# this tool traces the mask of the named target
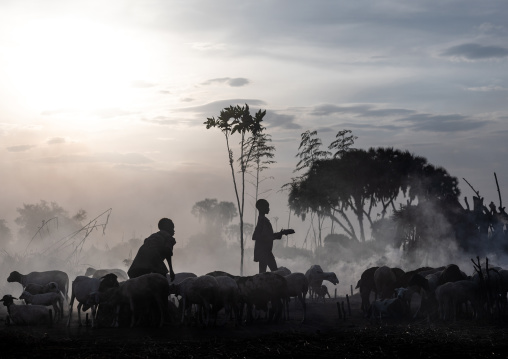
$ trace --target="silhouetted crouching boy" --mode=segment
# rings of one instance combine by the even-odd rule
[[[158,222],[158,227],[160,231],[151,235],[145,239],[143,244],[139,249],[128,271],[129,278],[135,278],[145,274],[156,273],[166,276],[168,269],[164,263],[165,258],[169,266],[169,271],[171,280],[174,280],[174,274],[171,261],[173,253],[173,248],[177,241],[173,237],[175,233],[173,221],[167,218],[163,218]]]
[[[273,244],[273,239],[281,239],[283,235],[295,233],[293,229],[282,230],[274,234],[272,226],[269,220],[266,216],[269,212],[269,203],[265,199],[261,199],[256,202],[256,207],[259,212],[258,222],[254,231],[252,239],[255,241],[254,252],[254,261],[259,263],[259,273],[265,273],[268,266],[272,272],[278,269],[275,258],[272,252]]]

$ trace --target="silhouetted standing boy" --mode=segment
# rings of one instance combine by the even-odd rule
[[[269,212],[269,202],[263,199],[259,199],[256,203],[256,207],[259,212],[258,222],[254,231],[252,239],[255,241],[254,252],[254,261],[259,263],[259,273],[265,273],[268,266],[272,272],[278,269],[275,258],[272,252],[273,244],[273,239],[281,239],[283,235],[295,233],[293,229],[282,230],[274,234],[272,226],[269,220],[266,216]]]
[[[151,235],[145,239],[143,244],[139,249],[128,271],[129,278],[135,278],[145,274],[154,273],[159,273],[165,276],[168,272],[168,269],[164,263],[165,258],[169,266],[169,271],[171,280],[174,280],[174,275],[171,258],[173,254],[173,248],[177,241],[173,237],[175,233],[174,224],[169,218],[163,218],[158,222],[158,227],[160,231]]]

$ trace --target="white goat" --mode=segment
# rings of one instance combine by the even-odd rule
[[[182,302],[182,313],[181,322],[183,325],[186,308],[190,308],[191,304],[196,304],[200,307],[200,312],[203,311],[205,316],[204,325],[208,326],[210,314],[210,306],[214,304],[217,300],[219,295],[219,284],[215,277],[207,275],[196,277],[190,277],[177,284],[174,283],[169,286],[169,290],[170,294],[178,295],[182,297],[181,304]]]
[[[10,295],[4,295],[0,301],[7,307],[8,314],[9,314],[7,322],[8,324],[11,322],[17,325],[25,325],[48,324],[52,327],[52,311],[45,306],[35,305],[18,305],[14,304],[13,300],[18,298],[15,298]]]
[[[309,283],[309,294],[311,298],[313,298],[315,289],[321,288],[323,280],[329,281],[336,286],[339,282],[338,278],[334,272],[324,272],[319,265],[312,265],[309,270],[305,273]]]
[[[85,276],[92,276],[92,278],[101,278],[110,273],[115,274],[117,277],[119,281],[124,281],[129,279],[129,278],[126,272],[121,269],[99,269],[97,270],[91,267],[88,267],[85,273]]]
[[[68,300],[69,279],[67,273],[57,270],[51,270],[53,271],[36,272],[32,272],[26,275],[21,274],[16,271],[11,272],[7,280],[9,282],[17,282],[21,284],[24,288],[30,283],[32,283],[44,286],[48,283],[53,282],[57,283],[58,287],[62,292],[66,300]]]
[[[176,284],[178,284],[187,278],[193,278],[197,277],[197,275],[193,273],[189,272],[178,272],[180,273],[176,273],[173,281],[171,280],[170,273],[166,273],[166,277],[169,285]],[[174,299],[178,300],[175,295],[170,294],[171,300],[175,303]]]
[[[54,311],[54,317],[55,321],[60,321],[63,317],[63,297],[59,293],[51,292],[33,295],[27,291],[23,291],[19,299],[23,299],[28,304],[35,305],[48,306],[52,306]]]

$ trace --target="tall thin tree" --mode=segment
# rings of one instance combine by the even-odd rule
[[[245,194],[245,175],[249,164],[253,159],[254,144],[247,146],[246,144],[251,136],[256,136],[263,130],[262,121],[267,111],[259,110],[253,117],[250,113],[249,105],[245,104],[245,106],[230,106],[221,110],[220,114],[217,119],[214,117],[208,118],[204,123],[207,129],[214,127],[218,127],[225,136],[228,158],[232,176],[234,189],[237,202],[240,221],[240,246],[241,250],[240,269],[241,276],[243,274],[244,250],[244,233],[243,228],[244,224],[243,220],[244,216]],[[230,142],[232,137],[236,132],[240,135],[240,149],[239,172],[241,176],[239,183],[237,182],[233,149]]]

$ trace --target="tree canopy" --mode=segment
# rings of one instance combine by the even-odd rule
[[[238,216],[238,212],[233,202],[220,201],[219,203],[217,199],[210,199],[206,199],[195,203],[192,208],[191,213],[200,220],[204,220],[208,228],[212,228],[223,229],[232,221],[234,217]]]
[[[42,200],[38,203],[32,204],[23,204],[23,206],[17,209],[19,216],[15,219],[15,223],[20,226],[19,233],[19,238],[24,240],[33,238],[36,234],[42,238],[59,228],[64,228],[70,232],[78,229],[82,226],[81,221],[85,220],[87,215],[85,211],[81,209],[73,216],[69,215],[67,211],[55,202],[49,202]]]
[[[301,181],[292,183],[289,198],[290,207],[302,218],[310,211],[320,212],[329,217],[341,227],[350,238],[365,240],[364,223],[365,218],[372,226],[374,210],[381,207],[383,217],[390,205],[395,210],[395,201],[400,194],[407,197],[408,204],[414,202],[456,200],[460,194],[457,179],[449,175],[445,169],[429,164],[425,158],[403,151],[390,148],[370,148],[369,150],[353,149],[343,151],[339,157],[320,159],[312,162],[310,169]],[[353,212],[356,218],[357,227],[348,215],[348,211]],[[358,237],[355,227],[359,228],[360,236]]]

